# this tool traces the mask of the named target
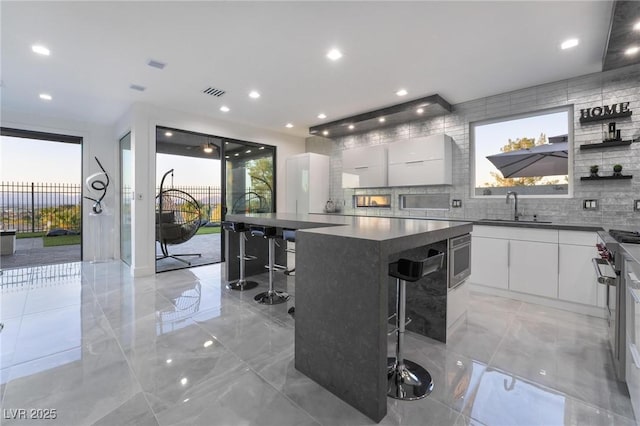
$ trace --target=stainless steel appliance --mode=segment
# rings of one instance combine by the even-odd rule
[[[448,288],[454,288],[464,282],[471,273],[471,234],[466,234],[461,236],[449,239],[449,243],[448,270],[449,271],[448,284]]]
[[[640,244],[640,233],[613,229],[608,232],[601,231],[597,233],[601,242],[597,245],[600,255],[600,259],[594,259],[594,263],[598,277],[598,282],[607,286],[606,299],[606,313],[609,329],[609,340],[613,356],[614,366],[618,380],[625,381],[626,348],[626,306],[627,290],[624,252],[620,246],[621,243],[628,244]]]

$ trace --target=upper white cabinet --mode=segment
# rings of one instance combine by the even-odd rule
[[[383,187],[387,186],[387,145],[376,146],[357,148],[343,151],[342,164],[343,168],[342,177],[342,188],[349,188],[378,187]]]
[[[285,211],[291,213],[322,213],[329,198],[329,156],[312,153],[305,153],[286,158],[286,202]]]
[[[441,134],[395,142],[388,146],[388,186],[434,185],[452,184],[452,140],[448,135]]]

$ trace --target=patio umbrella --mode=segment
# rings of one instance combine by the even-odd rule
[[[525,177],[533,177],[553,175],[564,175],[568,174],[568,142],[559,142],[540,145],[531,148],[492,155],[485,157],[490,161],[499,169],[504,178]]]

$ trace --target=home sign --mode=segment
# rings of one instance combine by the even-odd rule
[[[580,121],[581,123],[605,120],[616,118],[627,117],[632,115],[632,112],[629,108],[629,102],[623,102],[614,104],[582,109],[580,111]]]

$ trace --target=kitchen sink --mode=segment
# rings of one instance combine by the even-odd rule
[[[516,223],[531,224],[550,224],[553,222],[547,221],[543,221],[523,220],[501,219],[492,219],[487,218],[479,220],[482,222],[498,222],[511,223],[518,224]]]

